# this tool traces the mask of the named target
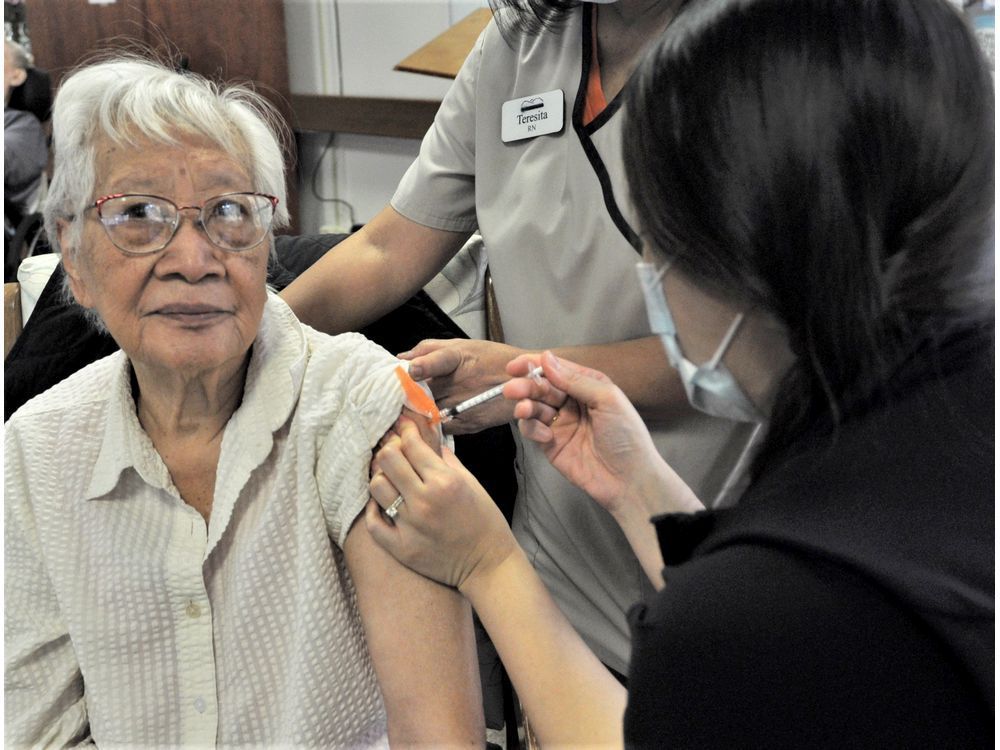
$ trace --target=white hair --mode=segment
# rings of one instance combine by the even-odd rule
[[[245,85],[221,85],[191,72],[179,72],[161,63],[138,55],[118,53],[113,57],[80,67],[62,82],[54,102],[52,124],[54,171],[42,212],[50,244],[56,252],[76,251],[80,244],[84,213],[94,200],[96,147],[105,138],[118,145],[133,146],[143,139],[168,145],[177,145],[183,136],[205,137],[244,166],[251,177],[254,190],[279,198],[271,229],[279,229],[288,225],[282,142],[288,143],[287,129],[274,107]],[[69,222],[69,248],[61,247],[56,224],[60,220]],[[63,296],[73,301],[67,277]],[[95,314],[87,314],[92,323],[104,328]]]

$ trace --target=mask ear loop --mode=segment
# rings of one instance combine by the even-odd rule
[[[644,276],[642,283],[649,289],[654,289],[657,284],[661,282],[672,262],[668,261],[656,268],[652,263],[642,262],[637,263],[638,266],[649,268],[652,272]]]
[[[672,261],[668,260],[656,270],[655,276],[651,280],[652,284],[658,284],[662,283],[662,280],[671,266],[671,262]]]
[[[715,354],[707,365],[708,369],[715,369],[728,349],[733,339],[741,326],[744,319],[744,313],[739,313],[733,321],[718,348]]]

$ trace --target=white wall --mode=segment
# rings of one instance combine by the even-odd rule
[[[445,79],[391,70],[395,64],[476,9],[487,5],[487,0],[284,0],[291,89],[292,93],[432,99],[441,99],[451,83]],[[418,153],[419,140],[334,134],[307,133],[300,140],[300,219],[302,232],[345,231],[352,222],[346,206],[331,199],[348,202],[354,208],[354,223],[365,223],[387,203],[406,168]],[[333,144],[323,157],[327,143]]]

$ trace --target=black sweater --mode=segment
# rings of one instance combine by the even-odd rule
[[[625,728],[626,743],[633,747],[941,748],[993,746],[994,700],[994,382],[992,337],[967,336],[943,350],[941,356],[909,376],[895,397],[854,417],[835,431],[819,430],[797,442],[794,450],[767,466],[736,509],[655,519],[664,555],[666,586],[653,601],[632,610],[633,650]]]

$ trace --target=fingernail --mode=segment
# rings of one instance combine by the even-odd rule
[[[412,365],[409,369],[409,374],[414,380],[418,380],[422,379],[423,375],[423,367],[416,365]]]
[[[402,359],[406,359],[412,355],[411,351],[407,351],[396,354],[397,358]]]
[[[546,351],[544,355],[547,359],[547,364],[552,368],[556,370],[561,370],[561,366],[559,361],[557,357],[550,351]]]

